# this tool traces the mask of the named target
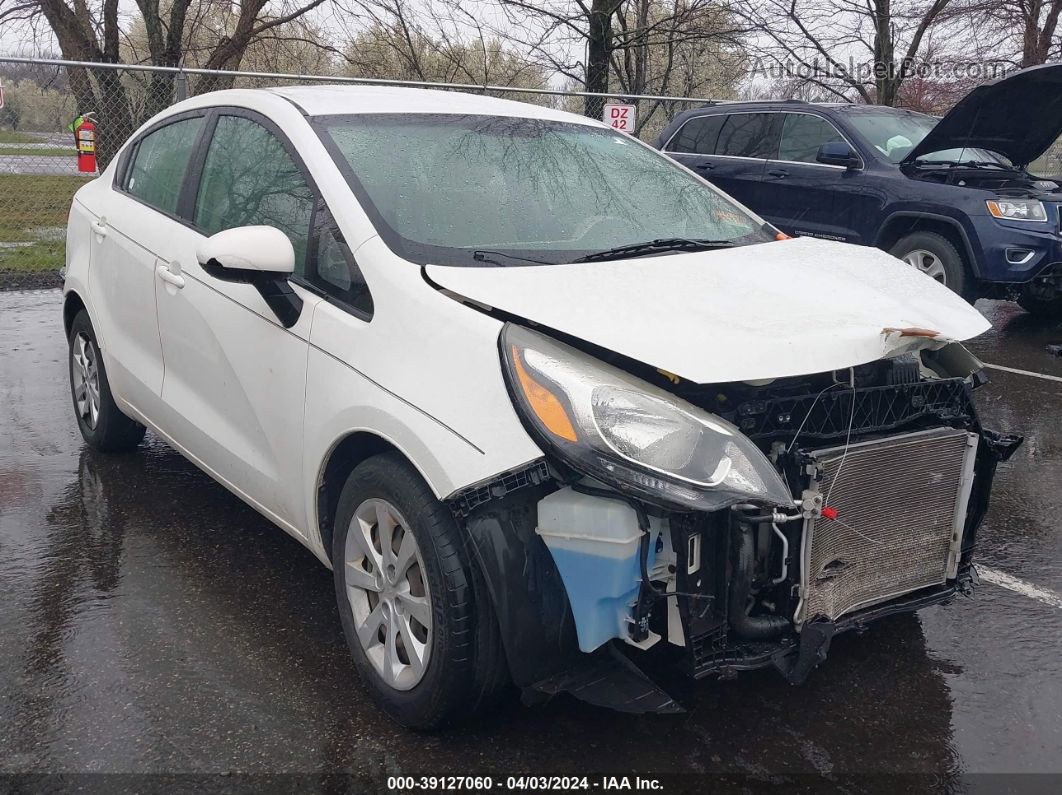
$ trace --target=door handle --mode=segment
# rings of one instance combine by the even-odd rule
[[[711,170],[715,168],[714,164],[710,163],[699,163],[694,165],[695,170]]]
[[[100,221],[95,221],[91,224],[93,231],[98,238],[102,238],[106,237],[108,233],[108,229],[105,221],[99,220]]]
[[[157,276],[163,281],[179,289],[185,287],[185,279],[181,275],[174,273],[165,265],[158,265],[156,270]]]
[[[790,173],[786,170],[782,169],[774,169],[767,172],[768,175],[779,179],[787,177]]]

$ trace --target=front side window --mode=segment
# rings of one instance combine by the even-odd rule
[[[188,164],[198,135],[204,120],[201,116],[170,123],[143,137],[138,144],[125,186],[127,192],[149,205],[172,215],[176,214],[181,190]]]
[[[721,114],[688,119],[667,146],[667,150],[672,152],[711,155],[715,154],[717,142],[720,130],[727,117]]]
[[[280,140],[261,124],[243,117],[223,115],[219,118],[205,159],[194,212],[194,224],[207,236],[223,230],[248,225],[269,225],[281,230],[290,238],[295,251],[295,274],[304,276],[310,227],[314,205],[314,195],[303,174]]]
[[[813,115],[802,113],[785,113],[777,159],[787,161],[815,163],[819,148],[826,143],[844,142],[843,136],[826,120]]]
[[[494,116],[431,114],[376,114],[321,118],[314,124],[389,247],[401,256],[420,263],[482,266],[569,262],[594,251],[666,238],[729,240],[736,245],[770,240],[762,222],[667,158],[620,133],[583,124]]]

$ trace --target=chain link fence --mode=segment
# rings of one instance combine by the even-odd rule
[[[65,224],[73,193],[97,173],[80,171],[73,130],[67,128],[79,114],[92,113],[95,126],[98,169],[103,170],[122,144],[143,122],[185,97],[227,88],[254,88],[322,82],[399,85],[479,93],[543,105],[600,119],[607,116],[622,127],[629,122],[636,136],[651,142],[675,114],[708,100],[676,97],[607,95],[547,90],[509,89],[504,87],[361,79],[331,76],[188,70],[0,57],[4,104],[0,112],[0,290],[58,287],[65,256]]]

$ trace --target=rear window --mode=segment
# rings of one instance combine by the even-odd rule
[[[672,152],[710,155],[715,154],[716,146],[720,130],[726,118],[726,115],[713,115],[689,119],[682,126],[678,132],[667,145],[667,150]]]
[[[777,114],[761,113],[739,113],[728,116],[720,131],[716,147],[716,154],[720,155],[764,159],[774,156],[776,148],[776,137],[773,132],[772,120],[777,118]]]
[[[173,122],[144,136],[139,142],[126,181],[125,188],[128,193],[149,205],[172,215],[176,214],[180,194],[190,157],[203,122],[202,116]]]

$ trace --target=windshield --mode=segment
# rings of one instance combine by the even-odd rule
[[[759,220],[673,162],[616,131],[572,123],[480,115],[390,114],[325,117],[315,120],[318,131],[387,244],[397,254],[418,263],[482,266],[568,262],[592,252],[666,238],[725,240],[738,244],[773,240],[773,234]]]
[[[939,120],[931,116],[908,111],[882,110],[878,111],[858,111],[849,114],[847,118],[866,141],[893,163],[900,163],[920,143]],[[981,162],[1006,166],[1010,163],[998,154],[979,148],[952,148],[929,153],[918,158],[918,162]]]

